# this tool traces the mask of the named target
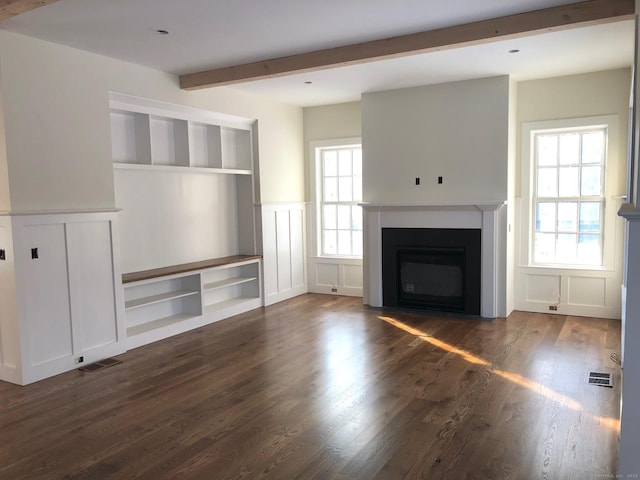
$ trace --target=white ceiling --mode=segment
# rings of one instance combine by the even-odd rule
[[[0,28],[147,66],[170,73],[179,74],[261,60],[437,28],[577,2],[568,0],[211,0],[60,0],[52,4],[0,22]],[[306,106],[358,100],[361,93],[503,74],[509,74],[521,80],[631,66],[633,59],[634,26],[632,21],[626,21],[396,59],[240,84],[231,88],[270,97],[291,104]],[[165,28],[171,34],[162,36],[154,32]],[[518,54],[507,53],[513,49],[520,49]]]

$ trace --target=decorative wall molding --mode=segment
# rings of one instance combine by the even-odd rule
[[[63,210],[50,211],[44,210],[22,211],[0,211],[0,216],[23,216],[46,215],[65,215],[88,214],[117,213],[122,210],[118,208],[105,208],[103,209],[85,209]]]
[[[264,288],[265,307],[270,305],[308,292],[306,277],[305,220],[306,202],[295,202],[293,203],[266,203],[261,205],[262,215]]]

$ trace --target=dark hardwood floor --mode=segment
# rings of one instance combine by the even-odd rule
[[[619,410],[619,369],[609,356],[620,351],[619,321],[515,312],[507,319],[485,322],[374,310],[363,307],[360,299],[309,294],[134,350],[119,357],[124,363],[91,373],[74,371],[25,387],[0,382],[0,479],[278,479],[361,480],[382,479],[598,479],[615,477]],[[617,382],[612,389],[587,385],[586,376],[590,369],[613,371]]]

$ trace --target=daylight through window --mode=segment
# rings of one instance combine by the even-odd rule
[[[349,256],[362,257],[363,235],[362,209],[358,204],[362,199],[362,151],[360,145],[354,145],[342,147],[319,148],[320,198],[320,239],[322,255],[331,256]]]
[[[534,221],[532,257],[535,264],[588,265],[602,265],[602,254],[604,215],[604,184],[607,131],[603,126],[583,129],[535,132],[533,138],[535,164],[534,173],[533,216]]]

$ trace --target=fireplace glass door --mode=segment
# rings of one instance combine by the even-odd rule
[[[465,270],[465,253],[464,248],[432,248],[428,249],[398,249],[396,264],[398,269],[397,276],[399,280],[397,284],[397,306],[418,307],[456,311],[463,311],[465,306],[464,300],[465,286],[464,278]]]

